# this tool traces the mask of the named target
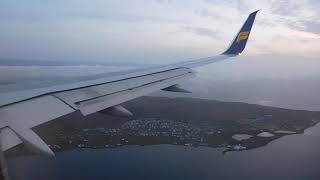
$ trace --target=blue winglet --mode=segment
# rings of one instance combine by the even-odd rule
[[[253,25],[256,15],[259,10],[250,14],[246,21],[233,41],[228,49],[223,53],[221,54],[225,55],[229,55],[233,56],[240,55],[245,48],[247,42],[250,34],[251,29]]]

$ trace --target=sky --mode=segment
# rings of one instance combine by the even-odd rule
[[[224,51],[228,46],[249,14],[254,11],[261,9],[257,16],[246,48],[240,57],[234,59],[197,69],[198,77],[182,85],[193,91],[196,97],[232,101],[237,101],[300,109],[320,110],[320,98],[318,94],[320,87],[320,0],[314,0],[222,0],[134,0],[111,1],[101,0],[57,0],[53,1],[43,0],[30,0],[26,1],[8,0],[0,0],[0,19],[1,23],[0,34],[0,87],[11,85],[31,79],[37,81],[42,78],[48,81],[49,76],[56,80],[141,67],[147,64],[164,64],[216,55]],[[19,60],[30,62],[32,67],[25,64],[12,66],[4,65],[12,60]],[[55,61],[63,63],[73,62],[67,66],[42,63],[34,66],[34,61],[42,62]],[[109,63],[108,65],[96,63],[97,62]]]
[[[217,0],[138,0],[134,1],[128,0],[119,1],[91,0],[57,0],[53,1],[41,0],[18,1],[14,0],[1,0],[0,5],[0,18],[2,26],[0,30],[0,58],[72,61],[111,61],[138,62],[156,64],[209,56],[221,53],[229,44],[250,12],[261,9],[257,17],[246,52],[249,56],[266,55],[286,55],[313,58],[320,58],[320,1],[316,0],[285,1],[279,0],[225,0],[221,1]]]

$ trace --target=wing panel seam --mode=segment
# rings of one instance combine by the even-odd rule
[[[78,109],[76,109],[68,103],[54,94],[51,95],[51,96],[59,100],[71,108],[76,111]]]

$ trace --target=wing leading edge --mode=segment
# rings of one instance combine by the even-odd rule
[[[0,145],[2,151],[7,150],[19,144],[23,143],[33,151],[45,154],[53,155],[53,153],[43,140],[31,130],[31,128],[75,111],[79,110],[84,115],[91,114],[97,112],[111,112],[114,114],[131,114],[127,110],[118,105],[122,103],[162,89],[172,91],[187,92],[178,88],[177,84],[194,76],[194,72],[190,68],[201,66],[221,61],[241,54],[245,47],[248,40],[257,11],[251,13],[238,33],[228,49],[220,55],[196,60],[189,61],[147,69],[108,77],[81,82],[44,88],[13,92],[1,93],[0,96]]]

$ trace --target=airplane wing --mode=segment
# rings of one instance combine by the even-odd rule
[[[160,90],[180,92],[185,92],[185,90],[179,88],[178,84],[194,76],[194,72],[191,68],[225,60],[240,55],[245,48],[257,11],[251,13],[227,50],[220,55],[206,58],[157,67],[139,70],[116,73],[101,78],[84,80],[85,81],[29,89],[27,88],[20,91],[0,92],[0,147],[2,152],[22,143],[35,152],[51,155],[55,155],[45,142],[35,133],[31,129],[31,128],[57,118],[78,110],[84,115],[88,115],[97,112],[126,116],[132,114],[119,104],[147,94]]]

